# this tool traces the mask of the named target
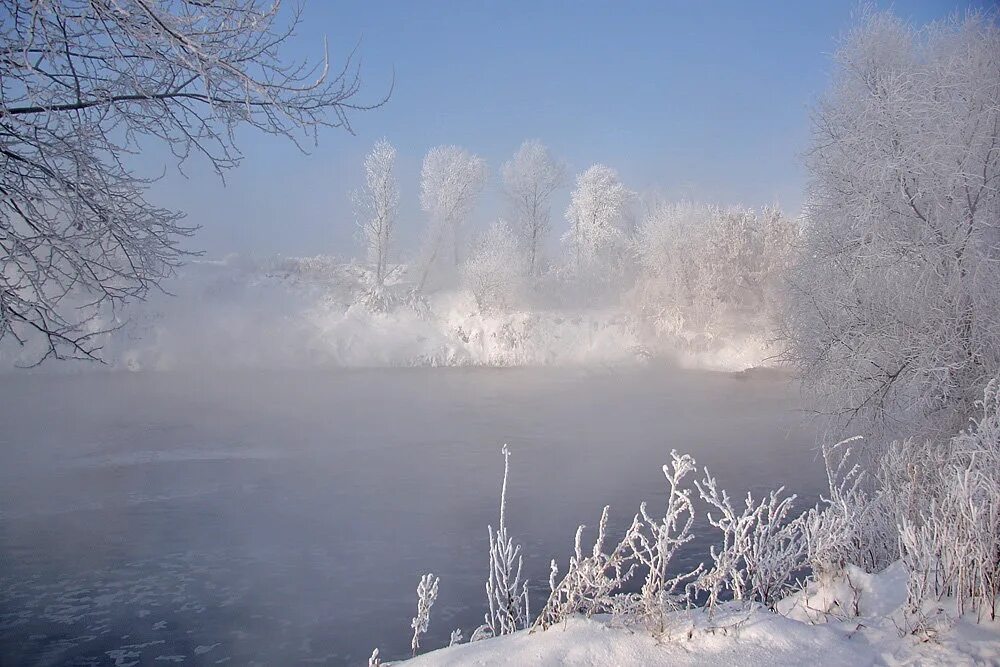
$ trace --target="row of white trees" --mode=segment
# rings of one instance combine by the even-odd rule
[[[567,184],[566,168],[540,141],[524,141],[514,156],[501,167],[502,185],[507,204],[507,220],[496,223],[482,240],[472,261],[494,263],[512,249],[516,253],[501,259],[514,259],[519,274],[536,277],[543,269],[543,250],[551,229],[552,195]],[[434,266],[450,253],[454,267],[460,267],[467,224],[489,177],[485,160],[457,146],[438,146],[429,151],[422,162],[419,203],[427,218],[417,289],[423,289]],[[627,246],[625,225],[635,194],[623,186],[614,170],[598,163],[578,176],[566,217],[570,227],[563,238],[575,272],[598,272],[613,268]],[[365,184],[352,195],[365,248],[377,284],[384,282],[393,240],[392,232],[399,201],[398,183],[394,174],[396,151],[384,138],[377,143],[365,160]]]
[[[772,207],[759,210],[681,203],[652,203],[636,225],[632,216],[637,198],[608,166],[594,164],[577,177],[567,210],[560,276],[593,288],[595,280],[634,286],[639,305],[662,330],[697,336],[715,331],[728,316],[756,313],[779,320],[784,359],[799,371],[818,411],[831,417],[838,428],[895,435],[950,433],[963,425],[985,383],[1000,371],[1000,40],[995,15],[974,14],[916,29],[889,13],[867,14],[837,52],[833,86],[814,111],[814,144],[807,156],[811,179],[802,229]],[[566,183],[565,169],[539,142],[526,142],[501,171],[510,209],[510,224],[494,224],[467,261],[462,276],[482,308],[506,308],[514,301],[519,280],[540,273],[553,193]],[[432,149],[423,165],[421,201],[431,221],[423,277],[445,243],[451,243],[458,266],[459,234],[487,178],[483,161],[455,147]]]
[[[590,290],[609,285],[628,286],[635,277],[641,307],[653,315],[658,324],[672,330],[710,330],[725,313],[755,311],[774,313],[779,272],[787,266],[797,228],[775,208],[759,210],[691,204],[652,203],[636,225],[637,194],[626,187],[612,168],[597,163],[578,175],[565,214],[567,229],[561,238],[565,255],[556,266],[558,275]],[[463,259],[461,252],[466,225],[489,176],[485,161],[456,146],[440,146],[427,152],[421,174],[420,203],[428,219],[423,248],[415,267],[417,290],[423,290],[434,267],[449,255],[464,287],[470,291],[482,310],[505,310],[515,305],[521,286],[546,270],[543,251],[551,230],[552,195],[567,183],[566,168],[539,141],[526,141],[500,171],[509,217],[493,223]],[[376,286],[383,285],[399,197],[394,170],[395,149],[383,138],[365,160],[366,185],[352,195]]]

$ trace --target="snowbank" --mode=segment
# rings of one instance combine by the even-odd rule
[[[942,619],[949,617],[934,638],[902,635],[898,628],[905,596],[905,575],[899,563],[874,576],[851,567],[843,579],[811,585],[778,604],[779,614],[757,606],[747,608],[730,603],[717,608],[713,616],[701,608],[669,614],[664,635],[657,637],[642,628],[626,628],[605,615],[588,619],[577,617],[544,631],[523,631],[507,636],[432,651],[406,663],[418,667],[458,665],[816,665],[971,665],[1000,664],[1000,622],[976,623],[974,618],[956,618],[941,604]]]

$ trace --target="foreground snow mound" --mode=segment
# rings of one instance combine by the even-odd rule
[[[607,617],[575,618],[543,632],[520,632],[500,638],[446,648],[423,655],[407,663],[417,666],[476,665],[775,665],[868,665],[877,662],[877,655],[871,646],[861,642],[853,642],[832,627],[806,625],[763,610],[718,609],[711,621],[704,610],[672,613],[665,636],[658,638],[645,631],[617,626]]]
[[[815,627],[834,627],[848,633],[856,641],[863,641],[879,649],[879,664],[1000,665],[1000,622],[977,617],[975,613],[960,614],[955,600],[949,599],[923,603],[916,612],[907,605],[907,572],[901,562],[896,562],[879,574],[870,574],[850,564],[839,575],[809,582],[805,589],[779,602],[777,612]]]
[[[507,636],[436,650],[406,663],[418,666],[483,665],[845,665],[1000,665],[1000,622],[976,621],[974,616],[959,617],[947,602],[925,609],[925,617],[936,619],[930,631],[913,632],[911,619],[903,613],[906,595],[906,573],[899,562],[881,573],[872,575],[851,566],[840,575],[821,582],[810,582],[806,588],[778,603],[776,614],[759,605],[723,604],[714,610],[696,609],[668,613],[663,635],[654,635],[642,627],[626,627],[610,616],[576,617],[544,631],[521,631]]]

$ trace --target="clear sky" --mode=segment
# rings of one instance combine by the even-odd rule
[[[499,212],[497,171],[524,138],[540,138],[577,173],[596,161],[615,167],[631,189],[715,202],[755,205],[776,202],[793,214],[801,206],[806,175],[800,159],[809,142],[809,107],[829,82],[830,56],[859,6],[856,1],[724,2],[415,1],[411,2],[307,0],[303,24],[288,49],[291,57],[321,53],[324,34],[336,64],[361,40],[365,101],[383,96],[395,70],[395,91],[384,108],[354,115],[355,136],[335,129],[321,132],[319,145],[304,156],[286,142],[250,132],[240,134],[246,162],[228,175],[226,187],[198,163],[186,169],[189,179],[170,171],[152,192],[157,203],[189,212],[189,222],[203,226],[193,244],[213,257],[229,252],[354,255],[358,250],[348,192],[361,182],[363,155],[383,135],[398,147],[401,196],[400,245],[410,246],[425,223],[417,202],[420,160],[435,144],[458,144],[484,157],[491,166],[491,182],[475,216],[477,225]],[[897,0],[891,7],[903,17],[922,24],[969,5],[961,0]],[[164,156],[152,150],[142,157],[146,173],[160,173]],[[568,190],[558,197],[552,219],[559,234]]]

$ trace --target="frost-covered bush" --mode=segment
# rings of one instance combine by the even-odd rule
[[[645,502],[620,542],[608,552],[604,551],[609,507],[604,508],[598,526],[597,538],[589,554],[585,555],[581,544],[584,525],[576,531],[574,554],[562,579],[557,581],[558,568],[554,560],[551,564],[549,598],[533,627],[544,629],[575,614],[611,613],[630,622],[642,621],[658,632],[663,630],[663,613],[686,601],[682,585],[698,573],[676,573],[669,569],[679,548],[694,538],[691,532],[694,515],[690,489],[683,486],[683,479],[695,469],[695,460],[689,456],[671,452],[671,463],[662,467],[668,487],[668,494],[663,514],[651,513]],[[638,593],[626,593],[623,588],[636,572],[645,572],[645,579]]]
[[[485,312],[496,311],[502,312],[510,309],[516,303],[525,270],[522,253],[518,247],[517,240],[506,223],[497,220],[488,230],[471,255],[462,266],[461,275],[462,287],[472,293],[480,310]]]
[[[664,612],[677,608],[679,593],[689,580],[701,573],[700,565],[694,572],[671,572],[671,565],[678,550],[694,538],[691,529],[694,519],[694,511],[691,499],[691,489],[682,486],[685,477],[695,470],[695,460],[687,455],[680,455],[671,451],[671,465],[664,465],[662,470],[668,486],[667,502],[662,516],[654,516],[649,513],[645,501],[640,506],[639,520],[626,535],[634,559],[646,573],[646,578],[640,591],[637,611],[659,631],[663,631]]]
[[[591,615],[613,611],[617,608],[616,596],[635,571],[635,565],[630,556],[630,545],[628,539],[621,540],[608,554],[604,550],[609,507],[605,506],[599,522],[596,540],[589,554],[585,555],[582,546],[583,525],[579,526],[575,535],[574,554],[570,557],[567,570],[561,580],[557,579],[559,571],[555,559],[550,563],[550,595],[534,624],[534,628],[545,629],[575,614]],[[638,530],[638,517],[636,517],[626,536]]]
[[[839,576],[847,565],[853,565],[868,573],[879,572],[898,559],[899,552],[896,540],[896,525],[892,510],[882,486],[869,483],[874,477],[857,460],[851,445],[861,442],[861,438],[852,438],[830,446],[824,445],[822,452],[828,478],[829,494],[804,516],[802,526],[807,562],[814,578],[825,579]]]
[[[718,488],[716,480],[706,471],[704,479],[695,483],[701,496],[717,512],[708,514],[708,522],[721,531],[723,540],[721,547],[711,546],[712,566],[694,582],[695,588],[708,592],[708,606],[713,607],[719,602],[721,593],[728,592],[738,601],[755,601],[771,608],[791,589],[793,574],[802,566],[805,547],[802,537],[802,518],[792,519],[790,515],[795,496],[782,496],[783,488],[771,492],[757,503],[749,492],[741,508],[734,507],[728,494]]]
[[[981,415],[969,428],[947,442],[916,447],[912,442],[894,443],[887,454],[884,466],[896,474],[886,489],[901,500],[897,510],[900,554],[908,573],[908,603],[915,612],[928,600],[954,599],[959,614],[971,611],[982,617],[996,618],[997,598],[1000,593],[1000,404],[996,380],[988,385],[980,403]],[[901,464],[907,466],[901,471],[895,467]]]
[[[693,538],[691,531],[694,515],[690,497],[691,489],[682,487],[682,480],[696,468],[692,457],[671,452],[671,464],[662,468],[668,487],[667,502],[662,516],[650,514],[645,502],[620,542],[608,553],[604,552],[608,507],[604,507],[598,528],[598,535],[590,555],[585,556],[581,546],[583,526],[577,529],[574,552],[564,577],[557,583],[558,568],[554,560],[551,565],[550,596],[534,626],[543,629],[576,614],[613,613],[617,618],[630,622],[644,622],[655,631],[662,632],[664,612],[677,608],[679,602],[686,602],[683,585],[701,570],[676,574],[669,569],[677,550]],[[645,572],[645,579],[638,593],[626,593],[623,588],[636,572]]]
[[[977,405],[981,415],[965,430],[950,439],[901,440],[870,452],[864,465],[855,461],[847,441],[824,451],[830,483],[830,496],[803,517],[802,527],[808,563],[815,578],[833,580],[851,566],[875,573],[900,560],[907,574],[907,628],[912,631],[924,630],[935,620],[925,615],[925,606],[951,600],[958,615],[970,611],[981,617],[995,618],[997,597],[1000,593],[1000,410],[996,380],[989,383]]]

